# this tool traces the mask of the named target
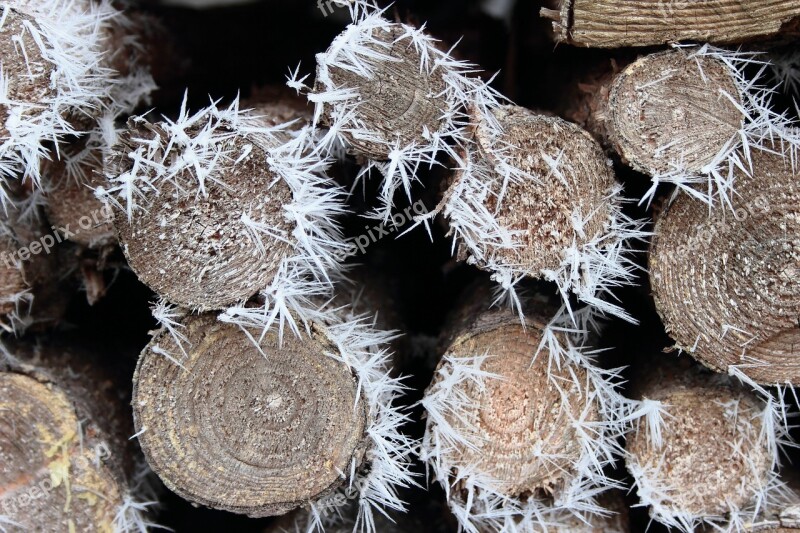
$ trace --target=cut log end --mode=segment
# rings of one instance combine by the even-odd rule
[[[553,384],[560,379],[571,382],[570,370],[550,368],[545,353],[532,360],[532,355],[537,352],[544,322],[529,320],[526,329],[521,325],[517,316],[505,311],[494,311],[482,315],[466,330],[457,335],[447,349],[430,388],[437,387],[443,375],[452,375],[452,367],[461,359],[488,354],[480,369],[497,376],[485,379],[483,388],[471,381],[465,381],[447,394],[455,396],[463,395],[465,408],[462,416],[447,421],[455,431],[472,440],[476,447],[461,447],[446,454],[445,462],[455,468],[477,473],[498,484],[498,489],[510,497],[552,498],[575,474],[575,466],[581,456],[581,445],[571,421],[580,418],[582,410],[586,421],[599,419],[597,408],[585,410],[583,403],[568,405]],[[578,375],[578,381],[585,381],[585,369],[572,368]],[[577,396],[586,391],[576,391]]]
[[[319,72],[316,91],[346,88],[357,90],[359,96],[355,120],[369,130],[372,138],[367,139],[343,133],[353,153],[373,160],[387,160],[392,150],[396,147],[401,149],[411,145],[424,146],[430,142],[425,136],[425,132],[439,132],[444,124],[448,106],[445,98],[442,94],[445,88],[442,68],[435,69],[431,74],[420,68],[421,57],[410,37],[403,37],[406,31],[401,24],[387,24],[389,29],[379,28],[370,30],[373,41],[364,45],[371,50],[393,57],[393,61],[383,60],[373,67],[374,71],[369,79],[353,72],[334,66],[327,67],[330,87],[321,87]],[[324,121],[330,123],[342,118],[343,111],[349,104],[325,106]]]
[[[518,246],[512,249],[499,247],[493,254],[504,264],[524,267],[532,276],[539,277],[544,270],[557,270],[563,261],[565,251],[573,245],[579,247],[607,233],[611,215],[610,196],[616,184],[613,170],[599,145],[580,127],[555,117],[538,115],[522,107],[506,106],[496,110],[495,115],[504,131],[501,139],[493,138],[486,124],[478,123],[474,134],[479,148],[473,154],[476,164],[488,166],[490,174],[495,173],[499,162],[497,153],[500,149],[506,163],[528,173],[541,183],[534,183],[531,179],[509,180],[504,194],[502,190],[502,179],[498,178],[494,193],[486,202],[487,209],[495,214],[498,223],[507,230],[522,232],[514,239]],[[445,197],[459,185],[457,174]],[[497,210],[497,200],[502,193],[502,204]],[[468,251],[461,249],[459,255],[464,258]],[[583,226],[576,232],[576,219]]]
[[[628,466],[640,487],[658,487],[665,500],[659,502],[659,513],[673,516],[712,519],[726,516],[733,510],[745,510],[756,504],[756,499],[766,485],[772,471],[773,457],[762,435],[765,405],[755,394],[718,376],[710,376],[694,367],[685,372],[649,373],[641,393],[645,399],[661,402],[667,412],[661,432],[662,442],[658,447],[642,428],[627,437]]]
[[[169,181],[158,181],[159,194],[149,194],[144,212],[136,211],[129,222],[124,213],[116,213],[115,223],[123,251],[131,267],[145,284],[171,302],[190,308],[202,310],[220,309],[247,300],[272,280],[282,260],[293,250],[287,239],[294,228],[284,215],[283,206],[292,202],[292,194],[287,184],[276,176],[266,164],[265,148],[253,140],[235,136],[224,140],[227,157],[219,162],[205,182],[207,194],[197,193],[198,178],[185,171]],[[133,161],[126,156],[136,150],[131,138],[161,135],[167,140],[166,130],[159,124],[133,125],[116,148],[112,174],[118,175],[132,168]],[[264,250],[260,250],[242,219],[246,214],[253,222],[271,227],[273,234],[261,234]],[[181,156],[177,152],[169,157]]]
[[[98,461],[94,450],[84,443],[80,437],[81,425],[72,403],[66,395],[52,384],[42,383],[31,377],[12,373],[0,373],[0,404],[4,405],[0,413],[0,462],[4,466],[0,471],[0,514],[9,517],[28,531],[112,531],[115,516],[122,503],[121,487],[117,475]]]
[[[194,503],[256,517],[282,514],[327,495],[347,481],[345,475],[364,458],[365,403],[358,400],[358,384],[347,366],[325,355],[333,349],[317,337],[303,341],[287,336],[280,345],[276,332],[267,333],[258,350],[239,328],[218,322],[213,314],[190,317],[183,322],[189,347],[185,358],[169,333],[161,332],[142,353],[134,378],[134,417],[139,439],[149,464],[171,490]],[[168,360],[163,353],[171,354],[183,368]]]
[[[689,172],[698,172],[716,158],[742,128],[743,114],[737,107],[742,105],[740,93],[729,67],[716,59],[700,57],[689,58],[687,52],[680,49],[645,56],[631,64],[616,77],[610,90],[604,135],[624,161],[635,169],[649,175],[664,174],[681,167]]]
[[[657,308],[668,331],[678,346],[714,370],[725,372],[733,365],[741,365],[741,370],[756,381],[766,383],[800,383],[800,226],[800,189],[789,162],[774,154],[756,152],[752,155],[754,176],[750,178],[740,173],[735,183],[736,193],[733,197],[733,214],[727,209],[714,210],[710,215],[707,207],[686,196],[678,198],[658,220],[650,257],[651,284]]]

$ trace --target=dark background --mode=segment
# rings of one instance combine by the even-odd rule
[[[347,23],[346,9],[325,18],[312,0],[271,0],[247,5],[199,11],[183,8],[148,5],[142,9],[161,17],[188,60],[177,79],[165,75],[152,112],[175,115],[186,87],[191,108],[205,107],[210,97],[229,100],[239,94],[246,98],[254,88],[284,83],[286,74],[300,63],[301,72],[314,74],[314,54],[322,52]],[[560,112],[570,103],[564,97],[585,72],[613,57],[631,56],[631,51],[610,52],[554,46],[547,36],[548,23],[540,19],[536,2],[520,1],[509,24],[484,15],[474,0],[400,0],[388,11],[388,17],[411,23],[428,23],[428,30],[448,47],[462,38],[456,54],[481,66],[489,76],[500,70],[494,86],[518,104],[537,110]],[[433,243],[424,230],[415,230],[399,239],[386,238],[370,246],[360,260],[385,274],[408,337],[427,340],[437,335],[457,296],[480,274],[476,269],[455,263],[451,256],[451,243],[442,224],[436,224]],[[148,311],[154,295],[123,268],[111,285],[106,298],[91,308],[80,294],[71,302],[68,319],[77,332],[101,332],[109,349],[118,349],[118,353],[136,353],[149,341],[148,331],[156,326]],[[655,354],[670,345],[651,303],[645,277],[640,284],[617,293],[626,308],[642,322],[638,327],[612,320],[607,326],[601,344],[615,348],[604,356],[606,365],[628,364],[638,357]],[[262,531],[270,519],[255,520],[223,512],[196,508],[164,489],[162,510],[156,521],[177,531]],[[408,495],[421,524],[416,531],[448,531],[437,526],[442,517],[426,517],[442,498],[441,491],[434,488],[430,492],[416,491]],[[416,402],[431,379],[434,360],[407,358],[404,371],[414,389],[407,402]],[[442,174],[422,174],[414,193],[430,207],[435,206]],[[374,205],[369,196],[370,183],[365,198],[358,194],[351,199],[356,214],[344,223],[350,236],[361,234],[367,221],[357,215]],[[648,179],[616,165],[629,197],[640,197],[648,186]],[[632,531],[644,531],[648,522],[645,510],[632,510]],[[650,217],[648,211],[631,203],[627,213],[637,218]],[[126,371],[132,373],[135,357],[125,357]],[[408,431],[420,436],[422,426],[408,427]],[[409,203],[398,196],[400,210]],[[539,290],[554,291],[553,287],[541,284]],[[625,480],[623,467],[615,473]],[[649,531],[663,531],[656,524]],[[635,493],[628,500],[635,504]]]

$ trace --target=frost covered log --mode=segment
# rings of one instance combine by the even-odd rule
[[[734,168],[751,166],[750,155],[757,150],[776,151],[793,158],[800,143],[792,116],[774,111],[771,106],[773,90],[764,74],[768,64],[757,54],[730,51],[707,46],[687,47],[645,55],[618,72],[610,71],[596,78],[585,88],[583,97],[568,105],[567,115],[577,120],[594,134],[607,149],[618,155],[623,163],[650,177],[653,184],[643,200],[652,201],[660,184],[673,184],[689,194],[709,204],[728,202],[734,188]]]
[[[394,24],[378,19],[382,24],[365,25],[360,31],[359,53],[364,56],[362,69],[347,69],[342,65],[349,57],[341,42],[352,38],[353,30],[348,30],[337,39],[329,50],[319,56],[314,94],[324,93],[311,99],[323,101],[320,124],[328,126],[346,118],[348,112],[354,115],[348,119],[363,125],[364,132],[343,130],[342,135],[350,152],[368,159],[388,160],[393,150],[415,145],[424,145],[430,142],[430,133],[439,131],[445,126],[448,104],[445,94],[444,69],[430,70],[420,69],[425,51],[418,49],[411,28],[402,24]],[[338,91],[357,94],[358,104],[335,102],[325,103],[325,91]]]
[[[683,41],[697,41],[721,44],[746,42],[756,39],[772,38],[782,33],[796,36],[800,31],[800,5],[791,0],[706,0],[551,0],[550,7],[542,8],[541,15],[553,21],[553,30],[555,41],[585,47],[616,48],[630,46],[651,46]]]
[[[141,280],[166,300],[184,307],[201,310],[224,309],[242,302],[293,275],[300,277],[308,273],[322,280],[348,255],[334,218],[343,211],[342,195],[325,173],[328,163],[309,146],[314,134],[303,125],[303,115],[293,107],[276,103],[240,111],[238,100],[224,110],[212,105],[191,116],[184,107],[177,121],[150,122],[142,117],[132,118],[105,167],[109,182],[102,195],[119,208],[114,220],[124,254]],[[299,121],[295,123],[282,123],[287,116]],[[289,291],[282,284],[275,292]]]
[[[624,315],[624,311],[603,299],[613,285],[630,281],[632,266],[623,254],[629,248],[626,239],[640,237],[639,226],[621,213],[621,187],[616,181],[611,164],[596,141],[580,127],[555,117],[538,115],[522,107],[504,106],[495,109],[490,116],[474,115],[474,146],[467,147],[462,155],[462,166],[454,171],[443,197],[443,211],[459,244],[457,257],[492,273],[495,280],[508,290],[526,276],[555,281],[565,300],[574,292],[581,300],[613,314]]]
[[[334,348],[318,336],[303,342],[287,337],[280,346],[276,332],[269,333],[256,347],[239,327],[217,322],[213,314],[187,318],[181,325],[186,339],[186,357],[167,331],[155,337],[143,353],[134,378],[134,414],[140,443],[150,465],[172,491],[197,504],[255,516],[278,515],[331,494],[347,480],[340,475],[363,461],[366,418],[365,403],[360,401],[357,381],[347,366],[324,355]],[[174,354],[181,366],[166,359],[163,352]]]
[[[511,310],[488,309],[491,300],[486,289],[478,288],[452,315],[441,341],[445,352],[421,403],[426,409],[427,425],[421,448],[422,458],[432,466],[435,478],[447,492],[448,502],[461,527],[469,531],[500,531],[513,525],[524,531],[557,526],[569,531],[579,514],[602,523],[604,518],[590,516],[600,508],[594,497],[615,484],[602,471],[618,451],[616,441],[620,434],[618,398],[610,376],[594,366],[589,355],[576,346],[553,317],[554,309],[543,299],[535,298],[526,309],[525,323]],[[607,525],[622,523],[610,517]]]
[[[111,377],[100,370],[100,359],[81,350],[56,343],[35,346],[17,344],[0,356],[0,454],[0,525],[10,532],[25,531],[137,531],[149,525],[143,512],[154,502],[144,503],[136,493],[137,464],[129,446],[130,423],[119,388]]]
[[[717,59],[703,57],[689,58],[690,52],[683,50],[672,50],[644,56],[631,64],[611,79],[607,85],[598,87],[592,107],[591,125],[600,138],[619,155],[623,162],[648,175],[669,173],[680,163],[688,172],[700,172],[731,140],[741,128],[743,117],[739,108],[743,105],[739,89],[729,68]]]
[[[737,171],[736,194],[732,199],[732,208],[709,211],[707,207],[686,197],[678,197],[658,219],[649,257],[650,278],[657,309],[676,346],[714,370],[727,373],[737,369],[758,382],[800,384],[800,193],[797,170],[790,161],[776,154],[758,152],[753,154],[753,176]]]
[[[659,522],[690,533],[703,524],[743,531],[745,524],[756,522],[761,514],[779,509],[787,503],[788,491],[776,474],[779,441],[787,437],[779,421],[780,408],[771,400],[766,400],[751,389],[726,376],[710,373],[687,358],[678,359],[670,355],[658,354],[642,362],[633,385],[635,393],[647,406],[648,416],[641,420],[638,429],[626,438],[626,466],[633,477],[640,502],[649,506],[650,516]]]
[[[133,33],[134,24],[108,2],[81,1],[68,3],[22,0],[4,3],[0,29],[0,51],[4,61],[4,76],[0,86],[0,138],[3,142],[0,152],[0,178],[10,181],[26,178],[38,186],[40,161],[47,157],[46,143],[94,129],[98,119],[113,120],[117,115],[130,111],[148,96],[155,86],[146,66],[137,63],[141,56],[137,36]],[[3,187],[0,198],[5,206],[8,200]]]
[[[359,179],[369,175],[372,169],[384,177],[380,195],[382,205],[376,214],[379,218],[388,219],[396,190],[401,189],[411,198],[411,187],[420,169],[437,165],[440,153],[456,156],[454,145],[465,143],[469,120],[465,112],[469,105],[477,107],[484,113],[504,99],[475,75],[477,67],[465,61],[458,61],[421,27],[391,22],[383,17],[385,10],[373,9],[372,2],[358,1],[351,6],[352,24],[333,41],[327,51],[317,55],[316,78],[312,88],[306,86],[295,70],[288,86],[307,93],[309,101],[315,103],[314,124],[327,127],[319,145],[337,155],[344,149],[355,155],[363,166]]]
[[[344,494],[358,506],[358,520],[371,521],[373,504],[401,511],[403,503],[383,491],[410,482],[406,458],[411,443],[397,432],[405,418],[391,405],[402,387],[388,375],[389,354],[379,348],[391,337],[376,333],[363,323],[348,321],[338,324],[312,324],[309,335],[282,337],[275,326],[254,336],[246,330],[217,320],[213,313],[168,321],[142,353],[134,377],[133,407],[136,431],[149,464],[171,490],[194,503],[256,517],[279,515],[301,507],[311,508],[317,521]]]

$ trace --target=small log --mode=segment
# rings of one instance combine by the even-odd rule
[[[704,56],[689,57],[690,51],[676,49],[643,56],[622,69],[615,63],[605,75],[598,76],[587,89],[584,98],[571,102],[566,115],[591,131],[606,148],[616,153],[625,164],[640,172],[652,176],[666,174],[679,168],[689,173],[699,173],[734,141],[743,124],[744,116],[737,106],[743,106],[741,95],[730,68],[719,60]]]
[[[427,423],[422,445],[422,457],[434,468],[438,482],[449,488],[449,503],[463,528],[491,529],[506,520],[506,524],[524,520],[519,529],[562,526],[566,532],[574,525],[574,516],[554,506],[564,493],[586,474],[578,465],[586,459],[586,435],[577,428],[583,424],[597,429],[606,422],[588,368],[571,361],[553,362],[548,344],[541,345],[549,314],[555,311],[545,299],[537,299],[526,308],[525,323],[521,323],[518,315],[506,309],[487,309],[490,296],[486,287],[477,286],[450,318],[441,338],[444,355],[421,403],[427,410]],[[593,442],[603,448],[606,436],[593,430]],[[611,529],[616,520],[591,517]],[[555,334],[564,347],[569,344],[559,332]],[[484,373],[482,378],[475,377],[476,372]],[[597,478],[598,488],[604,482]]]
[[[449,107],[445,95],[445,67],[438,67],[431,72],[428,68],[422,68],[422,58],[409,33],[410,27],[385,21],[383,26],[372,28],[359,28],[355,34],[349,29],[337,38],[327,52],[319,55],[314,93],[347,89],[358,92],[358,101],[352,118],[344,118],[354,103],[350,100],[322,105],[322,125],[344,120],[349,124],[360,124],[369,135],[355,135],[345,129],[341,132],[352,154],[379,161],[388,160],[395,147],[402,149],[411,145],[424,146],[430,143],[429,133],[439,132],[445,123]],[[346,62],[350,59],[342,50],[352,44],[357,43],[373,53],[391,58],[370,59],[365,53],[360,60],[373,71],[368,75],[336,66],[336,62]]]
[[[766,403],[754,393],[725,376],[711,374],[688,358],[677,359],[668,355],[658,355],[642,363],[633,385],[634,395],[639,399],[660,403],[662,410],[657,438],[650,430],[651,423],[642,420],[638,429],[626,438],[626,464],[635,481],[642,504],[650,505],[650,516],[657,521],[685,529],[713,522],[723,526],[732,511],[752,512],[764,500],[759,499],[773,474],[773,454],[765,434]]]
[[[613,243],[612,228],[619,202],[618,187],[611,164],[596,141],[584,130],[559,118],[541,115],[520,107],[503,106],[493,112],[503,131],[500,137],[493,136],[489,125],[482,123],[478,115],[473,115],[475,148],[465,155],[468,168],[455,171],[443,195],[444,213],[450,223],[450,234],[456,234],[458,244],[457,259],[470,261],[485,270],[512,269],[515,277],[522,274],[537,278],[559,279],[558,272],[563,271],[567,252],[572,248],[580,250],[591,243],[599,250]],[[504,180],[504,168],[512,167],[525,176]],[[506,239],[497,238],[497,226],[509,235]],[[566,294],[576,287],[561,287]],[[498,154],[502,153],[502,166]]]
[[[559,0],[556,5],[542,9],[541,16],[552,21],[554,40],[582,47],[611,48],[659,45],[682,41],[697,41],[721,44],[740,43],[757,39],[774,38],[780,34],[797,35],[799,29],[800,5],[791,0],[712,0],[706,1],[680,0]]]
[[[574,409],[571,416],[576,417],[581,413],[577,405],[563,405],[560,396],[548,378],[548,359],[543,355],[532,364],[532,357],[538,347],[545,322],[541,317],[528,317],[523,327],[516,315],[507,311],[491,311],[475,317],[457,334],[446,350],[445,357],[456,359],[473,357],[477,354],[491,354],[481,368],[499,377],[487,380],[485,392],[469,384],[459,391],[472,400],[465,420],[448,420],[466,435],[476,432],[475,441],[481,444],[475,449],[465,448],[455,451],[447,461],[452,464],[469,465],[498,483],[504,493],[513,496],[529,493],[541,496],[554,494],[574,472],[574,464],[580,456],[580,447],[569,421],[568,409]],[[452,364],[443,358],[431,387],[435,388]],[[544,461],[536,453],[536,445],[541,445],[541,454],[559,455],[557,459]],[[587,417],[593,419],[598,416],[596,411]],[[578,369],[579,377],[586,377]]]
[[[782,156],[759,151],[753,153],[753,177],[738,172],[735,184],[737,194],[732,199],[732,210],[719,209],[709,213],[707,207],[685,196],[678,197],[657,220],[649,258],[650,280],[657,309],[676,346],[715,371],[726,372],[735,366],[759,383],[800,383],[800,225],[798,174]]]
[[[135,462],[126,436],[130,434],[130,414],[126,412],[123,394],[111,375],[103,372],[94,356],[76,348],[50,342],[36,346],[17,344],[11,348],[10,368],[0,371],[0,456],[3,467],[0,471],[0,515],[13,523],[7,531],[120,531],[127,500],[131,497],[131,480]]]
[[[166,178],[138,162],[143,158],[169,167],[184,158],[184,148],[171,133],[171,126],[165,123],[151,123],[141,118],[132,119],[107,163],[106,174],[112,178],[140,172],[156,191],[144,190],[141,208],[133,209],[127,218],[124,213],[116,213],[115,224],[123,251],[131,267],[141,280],[162,297],[184,307],[201,310],[222,309],[246,300],[268,285],[275,275],[281,263],[294,249],[291,239],[295,226],[285,217],[284,206],[292,202],[293,194],[288,184],[267,164],[268,150],[276,148],[276,144],[265,136],[251,136],[216,118],[207,119],[217,122],[217,134],[206,141],[196,140],[192,148],[210,155],[219,150],[220,158],[203,163],[209,165],[208,174],[185,164],[177,175]],[[247,120],[260,127],[271,127],[287,116],[303,118],[290,107],[277,104],[271,108],[261,107],[247,115]],[[243,220],[245,214],[255,223],[269,228],[269,233],[260,233],[261,249]],[[200,126],[190,126],[185,134],[194,139],[201,135]],[[160,147],[148,155],[148,145],[142,139],[153,139]]]
[[[240,328],[217,321],[214,314],[186,317],[181,324],[187,354],[181,358],[181,348],[167,331],[160,332],[143,351],[134,376],[133,410],[137,434],[148,463],[169,488],[190,502],[256,517],[279,515],[329,495],[347,484],[352,469],[362,463],[365,452],[366,403],[361,400],[359,384],[348,367],[325,354],[337,350],[317,332],[302,340],[287,335],[281,344],[274,330],[266,334],[257,347]]]

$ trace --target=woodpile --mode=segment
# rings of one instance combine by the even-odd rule
[[[236,6],[210,0],[195,10],[165,2],[10,0],[0,8],[0,533],[31,531],[143,532],[156,529],[279,532],[471,532],[800,531],[800,490],[795,420],[800,403],[800,115],[792,96],[800,82],[794,51],[800,39],[800,9],[795,2],[552,0],[535,7],[511,1],[443,0],[441,4],[360,0],[283,3],[271,0]]]

